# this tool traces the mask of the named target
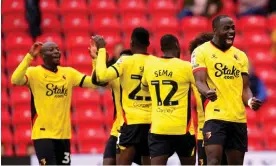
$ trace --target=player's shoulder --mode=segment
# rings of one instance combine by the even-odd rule
[[[212,48],[212,45],[210,41],[206,42],[202,44],[195,48],[193,52],[198,52],[199,51],[203,52],[204,50]]]
[[[32,66],[28,67],[27,71],[30,72],[37,72],[37,73],[41,72],[43,68],[41,67],[43,66],[39,65],[37,66]]]
[[[58,66],[58,70],[66,73],[74,73],[78,71],[75,69],[75,68],[67,66]]]
[[[192,64],[188,61],[180,60],[182,59],[177,59],[178,64],[177,62],[178,66],[181,66],[186,69],[188,68],[192,68]]]
[[[234,52],[234,56],[238,56],[236,58],[248,59],[247,58],[247,56],[245,52],[241,50],[234,46],[232,46],[232,49],[231,47],[233,54]]]

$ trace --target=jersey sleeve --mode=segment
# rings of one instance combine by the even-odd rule
[[[103,48],[99,49],[96,65],[96,71],[97,80],[100,82],[108,82],[115,79],[116,78],[122,75],[123,67],[122,58],[119,59],[114,65],[107,68],[106,63],[106,49],[104,48]]]
[[[243,61],[241,71],[242,74],[248,74],[249,72],[248,73],[249,68],[249,64],[247,56],[243,51],[242,53]]]
[[[29,85],[31,80],[32,67],[29,67],[33,59],[33,57],[28,53],[27,53],[22,62],[21,62],[13,73],[11,79],[11,83],[14,85]]]
[[[206,70],[205,58],[203,53],[202,52],[199,48],[196,48],[193,52],[191,57],[191,61],[193,72],[195,72],[201,70]]]
[[[75,69],[74,68],[70,68],[71,75],[72,79],[72,83],[73,87],[80,86],[78,87],[93,88],[97,88],[97,86],[92,83],[92,78],[90,76],[86,76],[86,75],[81,73]]]

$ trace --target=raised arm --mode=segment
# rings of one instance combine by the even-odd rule
[[[40,48],[41,50],[42,43],[38,42],[37,42],[33,44],[29,52],[30,53],[27,53],[22,62],[21,62],[13,73],[11,79],[11,83],[14,85],[27,85],[29,80],[29,74],[28,70],[31,63],[33,59],[37,57],[40,53]]]
[[[100,82],[108,82],[112,80],[113,80],[121,75],[122,75],[122,66],[124,65],[116,65],[110,66],[108,69],[106,65],[107,55],[105,47],[105,42],[103,38],[99,36],[96,36],[93,38],[95,42],[98,49],[98,57],[96,63],[96,71],[97,80]]]

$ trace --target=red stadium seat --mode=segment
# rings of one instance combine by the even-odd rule
[[[4,148],[4,152],[3,150],[1,155],[4,156],[13,156],[14,154],[13,149],[11,144],[3,144],[0,146],[4,146],[1,148]]]
[[[2,29],[4,33],[21,32],[27,32],[28,28],[28,24],[24,16],[24,14],[14,14],[12,15],[4,16],[2,22],[3,20]]]
[[[11,132],[8,127],[2,127],[1,130],[1,143],[7,144],[11,144],[12,143],[12,139],[13,137]]]
[[[252,126],[248,125],[248,130],[247,128],[248,134],[248,139],[251,141],[257,141],[262,140],[263,136],[265,133],[260,129],[253,125]]]
[[[28,49],[32,46],[33,42],[31,37],[27,34],[20,34],[18,35],[10,35],[6,37],[5,41],[5,45],[7,50],[24,50],[28,51]]]
[[[24,104],[27,103],[29,103],[31,98],[31,94],[28,88],[26,87],[13,87],[11,95],[12,102],[11,100],[13,106]]]
[[[9,82],[5,74],[2,73],[1,78],[1,86],[2,92],[4,89],[5,91],[8,86],[9,88],[9,84],[10,80]],[[3,62],[3,59],[2,60]]]
[[[1,106],[3,107],[7,107],[9,103],[9,99],[6,91],[4,90],[2,90],[1,93]]]
[[[27,126],[20,127],[22,126],[20,126],[16,127],[16,130],[14,134],[15,134],[14,137],[14,143],[17,144],[30,144],[32,142],[31,139],[31,125]]]
[[[273,14],[269,16],[268,19],[268,26],[271,31],[275,29],[276,27],[276,15],[274,14],[273,16]]]
[[[80,142],[79,149],[80,149],[80,153],[85,153],[98,154],[102,154],[104,153],[105,145],[104,143],[99,144],[99,143],[94,142],[90,143],[89,142],[85,143]]]
[[[76,108],[75,117],[75,121],[77,125],[77,126],[81,128],[85,126],[86,127],[101,128],[103,125],[104,120],[104,116],[99,107],[95,106],[96,107],[91,108],[91,105],[89,108],[89,105],[83,105],[82,107],[78,107]]]
[[[274,86],[276,82],[276,78],[274,76],[276,75],[276,71],[273,70],[273,68],[267,67],[263,68],[258,68],[258,70],[256,70],[256,74],[265,82],[265,84],[273,86],[273,84]]]
[[[20,63],[23,59],[27,52],[23,51],[19,51],[17,52],[13,52],[9,54],[8,53],[7,60],[7,66],[6,66],[8,70],[10,73],[14,72],[15,69]]]
[[[121,25],[117,19],[112,17],[101,17],[103,18],[99,18],[93,19],[92,23],[91,30],[93,33],[110,33],[110,32],[114,34],[116,33],[114,32],[118,32],[115,34],[119,36],[121,28]],[[93,26],[94,25],[96,26]]]
[[[161,0],[155,1],[157,0],[153,0],[149,2],[149,8],[148,6],[149,11],[153,17],[158,16],[168,16],[172,17],[176,15],[176,7],[174,3],[172,2],[174,1],[168,0]]]
[[[236,13],[236,7],[237,5],[232,1],[227,0],[223,0],[223,7],[221,12],[220,13],[220,14],[233,15]]]
[[[59,32],[57,33],[61,32],[61,23],[58,18],[56,14],[47,14],[46,16],[46,14],[42,16],[41,28],[43,32],[43,33],[52,32]]]
[[[244,49],[246,46],[242,36],[238,34],[236,34],[235,37],[234,42],[234,46],[239,49],[241,50],[245,50]]]
[[[87,51],[83,50],[84,51],[74,51],[69,53],[69,56],[67,56],[67,65],[73,67],[73,68],[78,67],[82,67],[86,66],[91,67],[92,63],[91,57],[89,56]]]
[[[81,35],[77,35],[75,36],[67,37],[65,41],[65,46],[67,50],[71,50],[76,49],[80,50],[84,51],[82,50],[87,50],[89,46],[90,42],[90,37],[88,36]],[[88,52],[87,53],[88,55]]]
[[[271,46],[272,43],[270,37],[265,33],[248,33],[247,35],[247,32],[244,36],[244,41],[248,41],[246,42],[247,44],[247,49],[251,49],[252,48],[256,49],[259,48],[265,50],[269,50]]]
[[[78,151],[75,145],[76,144],[71,144],[70,150],[71,152],[71,154],[78,154]]]
[[[111,53],[113,52],[114,46],[122,41],[120,36],[109,34],[111,35],[107,34],[103,34],[102,36],[104,37],[107,44],[106,47],[107,51],[111,54],[108,55],[111,56],[113,55]]]
[[[63,40],[59,33],[44,33],[44,34],[38,37],[37,40],[37,41],[46,42],[52,42],[56,43],[60,50],[62,51],[64,48],[63,44]]]
[[[150,32],[152,29],[152,28],[149,23],[147,19],[144,17],[139,16],[137,17],[124,17],[122,24],[125,25],[122,28],[123,32],[127,34],[126,36],[130,36],[133,30],[134,29],[139,26],[141,26],[149,30]]]
[[[269,66],[273,66],[274,62],[275,63],[273,58],[272,55],[268,54],[265,53],[268,53],[263,51],[260,51],[256,52],[252,52],[252,54],[251,55],[247,55],[249,56],[251,60],[255,67],[256,65],[258,68],[263,67]],[[275,80],[276,82],[276,79]]]
[[[153,24],[155,27],[155,33],[163,33],[163,35],[167,33],[171,33],[175,34],[175,33],[177,34],[178,33],[180,29],[179,30],[179,25],[178,20],[174,17],[161,17],[159,18],[154,18],[153,23]]]
[[[57,1],[53,0],[40,0],[40,4],[39,4],[42,15],[47,14],[52,14],[57,15],[59,11],[58,10],[59,7],[58,6]]]
[[[264,142],[263,141],[255,140],[251,140],[249,137],[248,142],[248,151],[263,151],[264,149]]]
[[[274,85],[268,86],[267,87],[268,100],[265,102],[269,103],[274,104],[274,102],[276,99],[276,92],[275,83]]]
[[[107,139],[107,135],[102,128],[96,128],[98,129],[94,128],[86,127],[81,127],[83,128],[79,128],[78,133],[78,139],[81,144],[89,142],[93,142],[101,144],[101,143],[105,143]]]
[[[117,7],[114,1],[112,0],[103,0],[99,1],[91,1],[90,6],[89,4],[89,8],[90,14],[94,15],[98,15],[99,17],[99,15],[106,16],[116,15],[117,13]]]
[[[270,103],[266,104],[266,102],[260,109],[260,111],[259,111],[261,115],[261,117],[264,123],[268,124],[272,122],[273,123],[275,123],[276,115],[276,106],[272,104],[268,104]]]
[[[61,3],[60,10],[61,14],[64,15],[73,14],[71,13],[82,15],[86,15],[88,14],[87,3],[86,5],[85,1],[75,0],[66,0]]]
[[[26,104],[26,105],[19,106],[15,106],[13,110],[13,112],[12,121],[14,125],[19,125],[23,124],[24,125],[29,125],[27,124],[31,125],[31,111],[30,104]]]
[[[181,24],[182,31],[185,33],[194,33],[205,32],[207,30],[208,24],[208,19],[204,17],[196,16],[192,16],[194,17],[184,17],[186,18],[182,19]]]
[[[11,1],[5,0],[3,1],[2,2],[2,7],[1,5],[2,10],[2,14],[5,15],[15,13],[19,14],[23,14],[24,16],[25,8],[24,0],[15,0]]]
[[[250,33],[253,32],[264,32],[264,31],[267,27],[267,21],[265,17],[259,16],[245,16],[241,17],[238,21],[238,25],[240,26],[242,32]]]
[[[74,103],[80,104],[84,104],[99,103],[100,101],[100,96],[98,91],[96,90],[86,89],[82,89],[78,88],[74,90],[74,95],[75,97],[73,99]]]
[[[182,51],[184,49],[186,52],[188,50],[190,41],[191,41],[200,33],[196,32],[191,32],[193,33],[185,33],[184,36],[184,40],[179,40]]]
[[[6,128],[11,124],[11,120],[10,115],[7,109],[5,109],[2,105],[1,112],[1,122],[2,128]]]
[[[120,13],[123,17],[124,15],[129,17],[134,16],[142,16],[146,14],[147,9],[146,5],[143,1],[139,0],[127,0],[129,1],[120,2],[119,7]]]
[[[63,30],[65,33],[74,32],[85,31],[89,31],[89,25],[90,27],[87,17],[83,16],[77,16],[79,15],[73,16],[75,15],[69,15],[71,16],[66,16],[64,19],[63,26]]]
[[[249,108],[250,107],[246,107],[247,122],[250,126],[254,126],[255,125],[259,122],[260,122],[260,118],[261,117],[257,116],[257,113]]]
[[[57,44],[60,50],[63,50],[64,46],[63,48],[63,43],[62,38],[59,33],[44,33],[44,34],[40,36],[35,40],[42,42],[46,42],[50,41],[48,42],[53,42]]]
[[[27,156],[27,144],[17,144],[19,145],[15,145],[15,154],[18,156]]]

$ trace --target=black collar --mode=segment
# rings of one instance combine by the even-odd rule
[[[228,48],[222,48],[217,45],[211,40],[212,41],[210,41],[213,46],[220,50],[224,52],[231,48],[232,47]]]
[[[45,69],[55,73],[58,71],[57,67],[54,68],[50,68],[46,66],[43,64],[42,67],[45,68]]]

